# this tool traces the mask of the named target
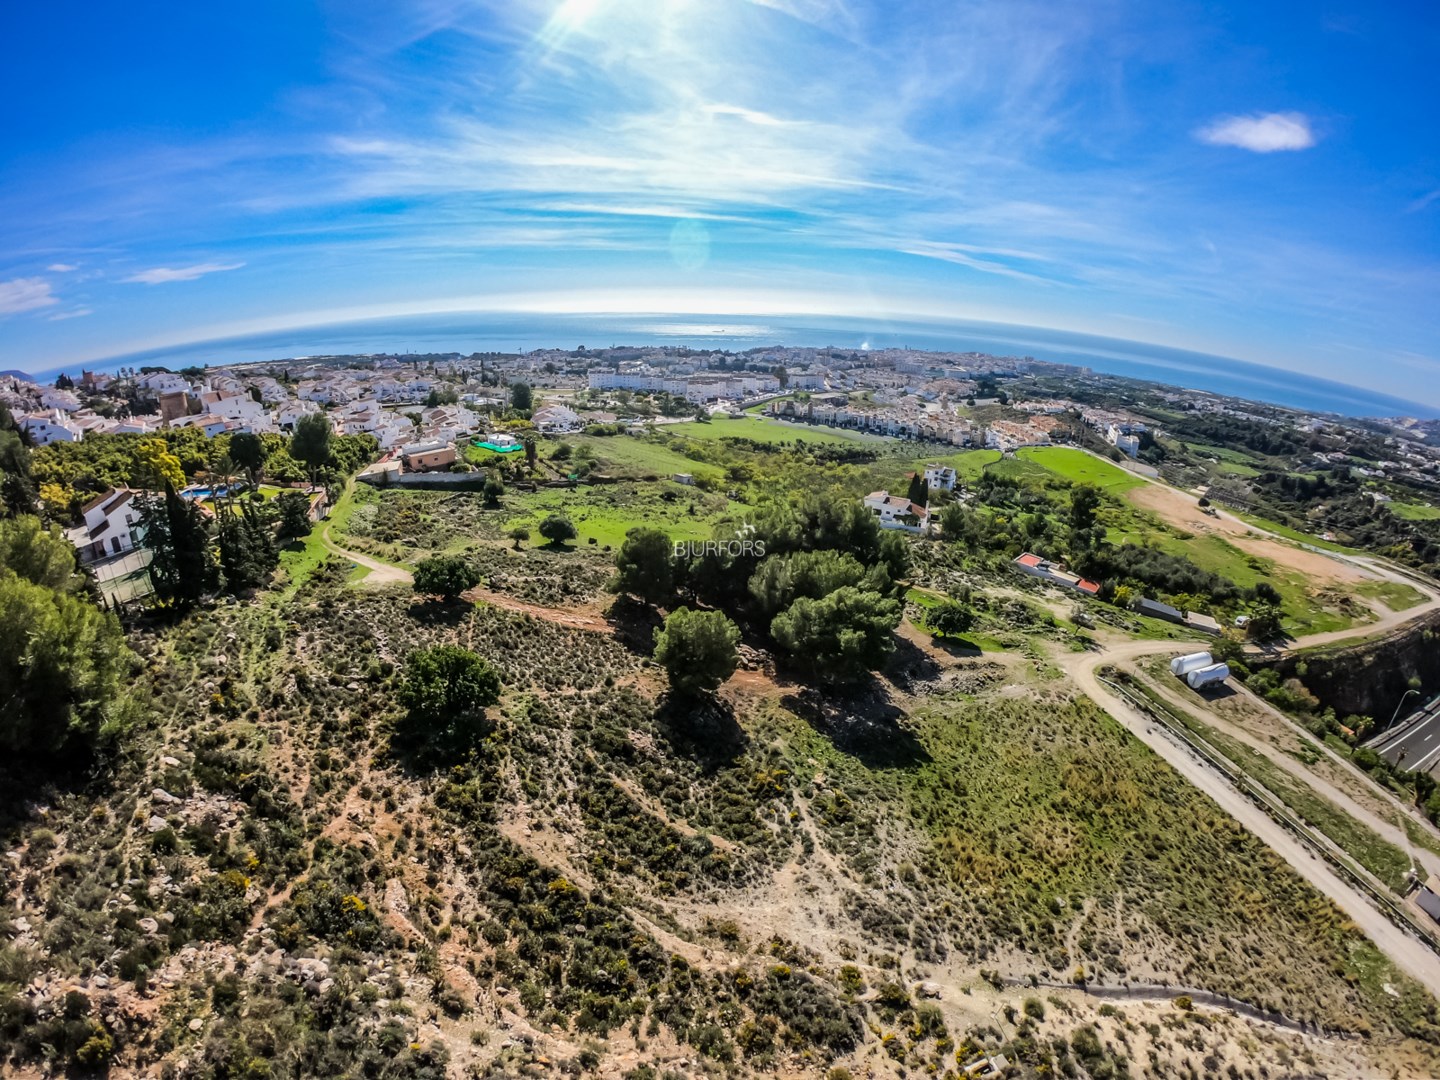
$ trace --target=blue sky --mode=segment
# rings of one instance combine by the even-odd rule
[[[1440,404],[1440,82],[1440,14],[1428,3],[862,2],[855,0],[369,0],[98,4],[53,0],[0,6],[0,276],[0,367],[39,370],[149,348],[372,316],[464,311],[782,313],[978,318],[1083,331],[1237,356]]]

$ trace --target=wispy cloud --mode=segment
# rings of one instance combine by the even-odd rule
[[[86,307],[82,307],[60,312],[48,316],[48,321],[55,322],[64,321],[76,318],[86,317],[93,314],[93,309]]]
[[[51,272],[58,273],[67,273],[72,272],[78,269],[78,265],[63,263],[53,263],[46,268]]]
[[[1317,141],[1309,119],[1303,114],[1295,112],[1222,117],[1196,131],[1196,138],[1210,145],[1237,147],[1259,153],[1302,150],[1314,146]]]
[[[50,282],[38,277],[26,277],[0,282],[0,316],[7,316],[37,310],[57,304],[61,301],[53,294]]]
[[[1414,213],[1422,211],[1426,209],[1440,199],[1440,187],[1425,194],[1411,202],[1405,209],[1405,213]]]
[[[139,272],[123,279],[124,282],[154,285],[195,280],[209,274],[235,270],[244,266],[244,262],[226,263],[203,263],[180,268],[159,267]]]

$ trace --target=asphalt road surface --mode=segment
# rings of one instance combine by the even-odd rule
[[[1396,725],[1396,730],[1371,747],[1393,764],[1401,764],[1406,770],[1424,770],[1433,774],[1440,765],[1440,697],[1426,707],[1419,721],[1402,721]]]

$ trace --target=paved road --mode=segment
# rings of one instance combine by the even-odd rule
[[[1440,766],[1440,696],[1425,706],[1418,720],[1401,720],[1371,747],[1392,763],[1398,763],[1408,770],[1423,770],[1434,774]]]
[[[1224,810],[1275,851],[1302,877],[1335,903],[1396,965],[1440,998],[1440,957],[1389,920],[1356,889],[1214,769],[1169,737],[1164,729],[1109,691],[1095,674],[1100,666],[1162,653],[1203,649],[1203,643],[1127,642],[1098,653],[1068,654],[1055,658],[1083,692]]]

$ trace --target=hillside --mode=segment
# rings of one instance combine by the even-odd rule
[[[333,559],[292,595],[217,608],[133,634],[148,718],[110,774],[7,806],[5,977],[18,986],[3,1008],[5,1039],[33,1069],[46,1043],[123,1075],[173,1066],[178,1075],[543,1075],[559,1070],[639,1077],[778,1071],[806,1077],[944,1072],[1004,1043],[1022,1075],[1067,1065],[1091,1076],[1205,1074],[1234,1065],[1238,1075],[1352,1074],[1360,1060],[1433,1061],[1434,1009],[1311,889],[1092,706],[1073,697],[1042,659],[955,656],[909,636],[882,679],[835,696],[753,667],[737,674],[708,709],[673,708],[623,605],[606,630],[585,630],[494,606],[419,601],[402,587],[354,588]],[[478,649],[500,669],[506,688],[489,736],[462,760],[423,763],[396,737],[395,668],[414,647],[442,640]],[[1169,984],[1228,994],[1297,1022],[1366,1036],[1327,1040],[1172,1004]],[[1120,1004],[1022,984],[1155,984],[1144,1001]]]

